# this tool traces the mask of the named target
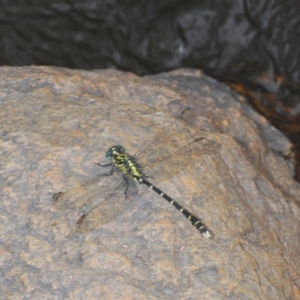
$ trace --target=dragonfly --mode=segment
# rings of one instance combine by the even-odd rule
[[[109,171],[101,174],[87,183],[82,184],[66,192],[62,192],[56,193],[53,197],[55,205],[61,209],[63,208],[76,210],[85,206],[86,210],[77,221],[76,225],[78,233],[84,233],[99,228],[113,219],[122,212],[127,209],[130,203],[129,199],[136,196],[139,184],[143,184],[147,186],[157,194],[172,205],[189,220],[196,230],[206,238],[212,238],[212,233],[204,224],[201,219],[184,207],[177,201],[149,181],[147,175],[144,170],[149,169],[153,179],[159,178],[160,181],[166,179],[182,170],[197,159],[203,150],[208,148],[209,141],[205,136],[193,137],[189,139],[178,134],[170,134],[164,131],[147,143],[136,155],[131,155],[126,152],[123,146],[119,145],[111,146],[107,151],[105,157],[109,162],[105,164],[95,163],[100,167],[106,169],[107,167]]]

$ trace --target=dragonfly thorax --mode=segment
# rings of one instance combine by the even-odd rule
[[[125,175],[129,175],[133,179],[136,181],[140,181],[138,180],[143,177],[143,175],[140,168],[133,157],[125,153],[125,149],[121,146],[117,145],[112,147],[107,151],[106,156],[107,158],[112,160],[114,165]]]

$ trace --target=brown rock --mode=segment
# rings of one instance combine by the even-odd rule
[[[97,71],[80,71],[46,67],[9,68],[3,66],[0,70],[1,82],[0,140],[1,232],[0,262],[2,271],[0,279],[1,299],[123,299],[300,299],[300,234],[299,184],[293,180],[293,163],[290,143],[262,117],[255,113],[242,98],[225,86],[205,76],[199,71],[183,70],[141,78],[132,74],[109,70]],[[140,184],[138,194],[130,199],[123,199],[123,190],[115,187],[121,176],[97,177],[103,170],[94,162],[105,162],[105,151],[114,144],[122,144],[132,155],[147,145],[139,155],[148,179],[199,217],[214,234],[214,239],[206,239],[174,208],[148,188]],[[111,217],[101,223],[90,221],[91,227],[78,233],[76,222],[80,216],[92,210],[94,219],[107,216],[111,205]],[[57,202],[51,196],[60,191],[66,192]],[[110,197],[110,191],[120,191],[117,197]],[[198,143],[189,144],[196,138],[200,138]],[[170,151],[173,156],[165,158]]]

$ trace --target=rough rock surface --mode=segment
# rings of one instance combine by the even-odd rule
[[[293,164],[291,146],[285,137],[269,125],[267,121],[246,105],[242,98],[225,86],[207,77],[199,71],[183,70],[141,78],[131,74],[108,70],[88,72],[46,67],[7,68],[0,69],[0,123],[0,183],[1,191],[0,214],[0,299],[256,299],[300,299],[300,211],[299,207],[300,187],[293,179]],[[112,144],[122,144],[133,154],[148,144],[147,155],[172,151],[172,157],[150,165],[145,158],[145,169],[149,169],[149,179],[202,219],[215,236],[207,240],[174,208],[152,191],[141,185],[137,194],[120,213],[99,228],[82,233],[76,231],[76,220],[95,205],[83,201],[93,198],[101,170],[94,162],[104,161],[106,151]],[[169,149],[168,138],[171,134],[178,139],[178,149],[194,138],[203,138],[194,152],[182,152],[182,156],[176,156],[176,149]],[[51,196],[60,191],[71,191],[77,200],[65,199],[61,206],[57,206]]]

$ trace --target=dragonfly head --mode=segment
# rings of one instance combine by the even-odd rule
[[[106,157],[107,159],[111,159],[116,157],[121,154],[124,153],[125,149],[120,145],[116,145],[112,147],[106,152]]]

